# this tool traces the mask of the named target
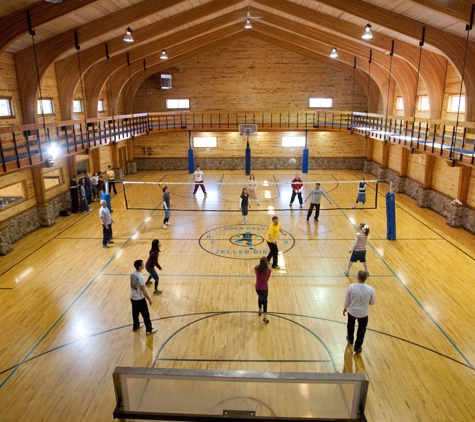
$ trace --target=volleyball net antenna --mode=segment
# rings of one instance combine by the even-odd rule
[[[123,190],[126,208],[131,209],[153,210],[162,208],[163,187],[168,187],[172,204],[172,211],[196,211],[241,213],[240,198],[243,188],[247,188],[247,179],[243,178],[242,182],[231,179],[227,181],[208,178],[204,184],[207,196],[205,196],[200,186],[194,196],[195,182],[190,182],[166,180],[158,181],[123,181]],[[349,209],[377,209],[379,180],[366,180],[365,204],[360,201],[356,203],[359,191],[360,180],[344,181],[335,181],[318,181],[332,203],[322,196],[321,201],[321,210]],[[255,200],[251,192],[249,215],[255,212],[272,210],[279,211],[300,210],[300,205],[297,195],[291,207],[290,204],[292,195],[291,181],[278,181],[270,178],[266,180],[259,180],[255,193]],[[316,186],[316,182],[304,182],[302,190],[303,204],[303,209],[309,208],[311,201],[311,197],[305,202],[307,197]]]

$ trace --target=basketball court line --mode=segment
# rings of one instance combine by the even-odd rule
[[[158,209],[154,209],[149,215],[138,227],[135,231],[124,244],[120,246],[114,254],[101,269],[78,295],[60,316],[43,335],[25,356],[18,365],[14,366],[12,371],[0,385],[1,389],[14,374],[21,364],[23,364],[36,349],[46,338],[59,323],[71,308],[74,306],[101,274],[102,270],[106,268],[118,254],[133,238],[137,234],[147,221],[147,218],[151,217]],[[370,243],[368,243],[376,254],[398,281],[439,330],[465,361],[469,366],[473,368],[473,366],[451,339],[422,305],[407,286],[401,281],[387,263]],[[349,218],[342,209],[340,212],[351,222]],[[7,371],[2,371],[0,374],[2,374]],[[420,222],[418,219],[415,220]],[[443,238],[440,234],[439,236]]]
[[[112,328],[77,339],[45,351],[28,359],[25,359],[15,365],[0,371],[0,376],[10,371],[14,371],[23,365],[31,362],[41,357],[73,345],[82,341],[92,339],[116,331],[124,329],[130,330],[134,324],[129,324]],[[192,362],[233,362],[254,363],[258,362],[281,363],[326,363],[330,360],[306,360],[300,359],[278,360],[228,359],[186,359],[158,358],[157,361]],[[426,346],[407,339],[367,327],[367,331],[392,338],[399,341],[438,355],[470,370],[475,371],[474,367],[452,357],[439,352]],[[217,316],[224,314],[249,313],[256,314],[256,311],[243,310],[244,311],[225,311],[203,312],[162,317],[152,319],[153,323],[177,318],[183,318],[202,315]],[[341,321],[309,315],[288,313],[272,312],[268,312],[269,315],[278,318],[288,319],[288,317],[295,317],[312,319],[342,325],[346,325],[346,321]],[[182,327],[175,331],[174,335],[184,328]],[[6,378],[0,386],[0,388],[7,382]],[[160,349],[163,350],[163,343]],[[342,342],[344,336],[344,331],[342,337]]]

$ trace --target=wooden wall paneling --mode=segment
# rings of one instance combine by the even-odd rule
[[[67,157],[66,158],[66,163],[68,182],[72,179],[72,176],[77,175],[77,164],[76,155],[71,155]]]
[[[101,156],[100,152],[101,148],[94,148],[90,150],[90,154],[92,159],[92,173],[101,171]]]
[[[46,205],[46,192],[43,175],[43,169],[40,167],[32,167],[31,170],[33,181],[37,205]]]
[[[0,55],[0,97],[10,97],[12,100],[14,110],[14,116],[10,118],[0,118],[0,126],[9,125],[22,125],[22,111],[20,102],[18,86],[15,67],[14,57],[11,53],[2,52]]]
[[[134,152],[135,137],[129,138],[131,139],[126,140],[126,145],[127,151],[126,158],[127,156],[127,161],[133,161],[135,157]]]
[[[325,57],[329,55],[328,45],[335,45],[339,50],[339,55],[336,61],[343,61],[348,64],[353,64],[354,56],[358,56],[360,62],[369,60],[369,53],[370,49],[360,43],[351,41],[345,38],[334,40],[334,36],[326,32],[310,27],[303,28],[301,24],[294,22],[284,24],[289,21],[282,17],[276,17],[268,20],[275,25],[282,27],[288,26],[292,31],[292,36],[289,38],[289,32],[258,22],[253,27],[253,31],[261,32],[267,35],[272,36],[279,40],[288,41],[303,48],[321,53]],[[372,57],[372,76],[377,83],[381,92],[385,94],[381,97],[383,101],[382,108],[380,106],[380,112],[387,113],[388,106],[385,86],[388,82],[389,58],[386,54],[377,50],[373,50]],[[414,70],[405,60],[394,60],[392,67],[392,75],[395,80],[404,85],[411,84],[411,78],[406,76],[414,74]],[[381,67],[385,70],[383,71],[374,67]],[[411,87],[405,87],[410,93]],[[415,91],[415,86],[414,84],[411,91]],[[308,41],[309,37],[316,41]],[[300,34],[300,37],[295,34]]]
[[[380,164],[382,164],[383,160],[383,142],[372,139],[373,148],[372,146],[373,153],[372,156],[372,160]],[[370,137],[369,139],[368,137],[368,145],[369,143]]]
[[[456,121],[458,116],[458,121],[466,121],[466,116],[464,111],[462,111],[458,114],[455,112],[448,112],[449,98],[452,95],[460,96],[461,83],[461,79],[455,68],[450,64],[452,63],[447,63],[447,74],[445,82],[445,88],[443,97],[443,101],[441,119],[445,120],[449,120]],[[462,95],[466,95],[465,87],[463,84],[462,89]]]
[[[436,158],[433,168],[432,183],[431,187],[439,192],[444,194],[452,198],[456,198],[459,192],[459,184],[461,177],[460,175],[462,167],[459,166],[455,167],[450,166],[448,161],[438,157],[433,157]],[[426,155],[426,159],[433,156]]]
[[[111,164],[113,168],[118,168],[119,166],[119,164],[118,143],[114,141],[109,144],[110,153],[112,161],[112,164]]]
[[[465,40],[457,36],[430,26],[425,24],[425,43],[432,45],[445,55],[455,66],[460,73],[465,68],[467,96],[467,115],[470,122],[474,117],[475,81],[475,45],[469,43],[467,53],[466,52]],[[398,32],[404,34],[417,40],[420,40],[422,33],[422,26],[420,22],[393,12],[368,3],[361,0],[356,0],[352,2],[348,2],[341,0],[318,0],[324,4],[336,8],[370,22]]]
[[[361,32],[361,26],[293,3],[285,2],[276,2],[273,0],[258,0],[258,3],[273,9],[277,9],[287,14],[293,15],[299,19],[311,22],[319,22],[319,26],[323,26],[333,31],[346,35],[347,38],[354,39],[359,39]],[[446,59],[429,51],[423,51],[424,65],[420,70],[421,75],[425,82],[425,85],[431,86],[433,91],[432,107],[435,112],[440,114],[440,98],[442,94],[444,86],[445,65]],[[419,61],[419,56],[420,50],[415,46],[405,42],[398,40],[395,45],[395,54],[393,59],[397,61],[401,58],[411,64],[413,69],[417,69]],[[393,39],[379,32],[378,36],[371,40],[370,45],[383,51],[387,51]],[[403,78],[398,81],[412,81],[407,76]],[[409,98],[406,98],[406,104],[409,104]],[[341,9],[345,12],[345,6]],[[406,93],[414,92],[410,90]],[[335,44],[335,41],[329,44]],[[437,108],[437,101],[439,105]]]
[[[35,192],[35,188],[31,169],[24,169],[10,174],[6,174],[0,177],[0,188],[19,183],[23,183],[25,198],[24,200],[2,209],[0,212],[0,221],[5,221],[14,216],[30,208],[34,207],[37,203]]]
[[[97,1],[98,0],[76,0],[73,2],[65,2],[59,5],[57,4],[53,5],[43,2],[38,2],[27,9],[31,12],[30,13],[32,27],[34,28],[52,21],[74,11]],[[26,10],[23,9],[0,18],[0,54],[11,43],[22,35],[27,33],[28,29]]]
[[[165,0],[158,2],[154,0],[145,0],[139,3],[117,11],[76,28],[36,44],[36,53],[40,80],[46,71],[54,62],[57,58],[68,51],[73,51],[75,47],[75,31],[77,31],[80,43],[93,39],[113,30],[126,26],[129,22],[134,21],[177,4],[183,0]],[[36,109],[33,104],[38,87],[35,66],[29,65],[35,62],[33,48],[29,47],[15,54],[21,101],[23,106],[23,117],[25,123],[36,123]]]
[[[466,205],[475,208],[475,173],[473,170],[470,175],[470,179],[468,188],[468,192],[467,196]],[[466,177],[466,175],[463,176]]]
[[[391,150],[392,146],[390,143],[384,143],[383,141],[382,146],[382,160],[381,167],[382,169],[386,169],[388,167],[390,150]]]
[[[374,139],[369,137],[367,138],[366,149],[366,154],[367,160],[372,161],[373,161],[374,153],[374,143],[377,141]]]
[[[467,204],[468,199],[470,191],[470,186],[473,170],[472,172],[472,167],[466,166],[460,166],[457,197],[463,204]]]
[[[397,147],[398,150],[400,150],[400,161],[399,172],[401,177],[403,177],[407,176],[409,156],[411,155],[410,149],[408,148],[401,147]]]
[[[99,149],[100,153],[100,168],[95,171],[101,171],[103,172],[107,170],[108,166],[109,165],[113,166],[113,162],[111,149],[109,143],[109,146],[100,147]]]
[[[366,141],[364,137],[356,137],[346,132],[309,132],[307,142],[311,157],[366,157]],[[188,132],[152,133],[147,136],[137,137],[134,141],[134,154],[136,158],[186,158],[188,147]],[[207,136],[217,136],[217,148],[195,148],[195,156],[199,158],[231,158],[244,157],[246,145],[246,140],[236,132],[197,132],[192,132],[192,137]],[[257,137],[249,139],[253,158],[280,157],[289,157],[289,153],[296,158],[300,158],[302,153],[301,148],[282,148],[282,136],[287,135],[291,136],[297,134],[294,132],[259,132]],[[304,136],[304,131],[297,135]]]
[[[69,182],[67,166],[67,158],[60,158],[55,161],[54,166],[49,168],[45,167],[42,168],[43,172],[43,177],[53,172],[58,171],[60,172],[60,184],[50,188],[46,188],[46,202],[56,197],[69,191]]]
[[[407,171],[407,176],[410,178],[423,185],[424,181],[425,167],[425,159],[426,155],[418,154],[410,154],[408,158]]]
[[[210,34],[197,38],[174,48],[173,58],[164,61],[157,58],[153,60],[148,70],[151,74],[156,73],[162,69],[169,67],[175,66],[192,58],[206,53],[229,43],[234,40],[244,37],[246,33],[241,24],[239,23],[217,31],[222,33],[218,41],[212,41],[215,37]],[[132,108],[130,91],[131,87],[127,82],[129,77],[128,69],[123,67],[112,76],[112,84],[114,87],[114,93],[115,101],[117,101],[122,91],[124,92],[124,97],[125,113],[130,113]],[[134,94],[144,79],[144,75],[142,63],[134,63],[131,65],[132,83],[132,89]]]
[[[226,0],[218,2],[214,2],[198,6],[194,8],[140,28],[134,29],[134,35],[137,39],[144,40],[154,38],[153,43],[141,44],[134,48],[130,49],[131,46],[124,43],[122,36],[111,39],[107,43],[111,60],[111,74],[114,66],[112,62],[121,51],[128,50],[132,61],[138,60],[159,51],[165,47],[167,48],[175,43],[179,43],[185,31],[175,32],[171,35],[157,39],[157,34],[164,33],[174,30],[178,27],[183,26],[234,5],[238,4],[242,0]],[[56,62],[55,65],[58,70],[58,88],[60,95],[66,99],[72,99],[72,86],[79,80],[79,74],[77,62],[77,57],[70,56]],[[105,45],[101,44],[81,51],[80,56],[82,71],[84,75],[95,64],[105,60]],[[231,14],[226,17],[219,17],[188,29],[189,36],[194,36],[201,31],[205,31],[212,26],[216,28],[235,19],[235,15]],[[89,105],[90,113],[87,117],[96,117],[95,103]],[[124,65],[122,59],[120,66]],[[109,74],[108,68],[105,74]]]
[[[347,60],[348,64],[345,64],[341,61],[337,61],[333,60],[328,57],[322,57],[319,53],[314,53],[307,49],[295,45],[282,39],[278,39],[259,32],[252,36],[254,36],[263,41],[283,47],[289,50],[302,55],[315,58],[321,62],[328,63],[328,64],[333,63],[333,66],[345,69],[349,74],[353,74],[353,56],[348,55]],[[369,79],[370,83],[366,82],[366,84],[359,78],[362,78],[361,73],[357,72],[356,74],[367,96],[370,109],[374,112],[378,112],[378,106],[381,102],[382,97],[380,87],[375,79],[379,76],[381,76],[381,73],[375,71],[376,75],[373,73]],[[367,73],[364,79],[368,80],[368,72],[366,71],[368,64],[367,60],[361,63],[361,59],[357,64],[358,70],[362,69]],[[378,79],[383,85],[387,78],[387,74],[385,77]],[[363,111],[367,111],[367,106],[366,106]],[[351,69],[348,68],[351,62]]]
[[[436,162],[436,157],[431,155],[426,155],[425,158],[425,164],[424,181],[423,185],[424,189],[428,189],[432,188],[433,178],[434,174],[434,170]]]
[[[165,98],[190,98],[190,105],[192,110],[215,110],[225,104],[236,110],[277,109],[308,109],[308,98],[314,96],[333,97],[335,106],[339,110],[350,110],[354,107],[358,110],[366,107],[367,102],[362,85],[367,80],[363,73],[357,70],[357,81],[353,84],[353,69],[346,65],[316,55],[321,61],[300,54],[254,38],[245,36],[220,48],[196,56],[178,66],[173,73],[173,90],[156,90],[154,75],[141,83],[144,77],[143,72],[137,74],[132,85],[142,84],[136,95],[134,106],[135,112],[154,111],[166,111]],[[269,78],[270,69],[272,69],[273,79]],[[146,91],[153,93],[146,98]],[[147,70],[148,76],[154,69]],[[289,66],[294,70],[288,73]],[[355,93],[353,101],[353,86]]]

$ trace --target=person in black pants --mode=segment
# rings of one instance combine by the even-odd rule
[[[269,228],[268,234],[266,240],[269,247],[270,251],[266,259],[270,262],[272,257],[272,268],[279,269],[278,262],[278,247],[277,243],[279,234],[287,235],[283,232],[282,232],[278,217],[275,215],[272,219],[272,223]]]
[[[133,328],[134,331],[139,329],[145,325],[147,335],[155,333],[157,329],[152,327],[152,324],[147,304],[145,298],[146,298],[151,306],[153,304],[153,300],[149,295],[145,285],[144,277],[141,273],[144,267],[143,260],[136,260],[134,263],[135,271],[130,276],[130,282],[131,292],[130,297],[132,306]],[[139,315],[142,315],[144,322],[142,323],[139,322]]]
[[[78,195],[78,189],[77,176],[73,175],[71,180],[70,181],[70,189],[71,205],[71,209],[72,213],[77,213],[78,211],[78,204],[79,200]]]
[[[114,190],[114,194],[117,194],[115,183],[115,173],[113,170],[111,165],[109,165],[106,173],[108,184],[109,182],[109,193],[112,194],[112,190]]]

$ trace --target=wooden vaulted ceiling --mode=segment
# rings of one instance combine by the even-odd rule
[[[428,90],[432,118],[439,118],[441,113],[447,63],[451,63],[460,75],[464,74],[464,84],[467,94],[467,120],[474,121],[475,75],[475,52],[474,35],[465,29],[471,18],[472,4],[467,0],[397,0],[132,0],[65,0],[60,4],[52,4],[45,1],[19,0],[0,2],[0,51],[14,53],[24,122],[33,124],[36,120],[36,102],[38,86],[35,60],[41,78],[51,65],[55,64],[62,119],[71,118],[71,102],[80,79],[75,33],[80,47],[79,59],[86,86],[89,118],[95,116],[99,94],[105,83],[110,82],[117,95],[124,90],[134,93],[144,79],[144,63],[149,75],[177,65],[194,56],[218,48],[243,36],[251,36],[352,72],[356,59],[356,76],[363,87],[377,86],[380,93],[387,92],[388,83],[399,85],[405,104],[413,104],[419,72]],[[372,24],[373,39],[366,41],[361,38],[366,23]],[[123,42],[126,26],[133,28],[134,43]],[[36,60],[32,36],[28,33],[27,10],[35,36]],[[243,29],[247,11],[251,14],[252,29]],[[369,89],[374,112],[378,99],[374,89]],[[328,59],[331,47],[337,47],[338,59]],[[158,59],[161,49],[167,49],[168,60]],[[388,55],[394,40],[394,57]],[[382,94],[385,110],[389,98]],[[107,44],[110,60],[106,59],[105,44]],[[424,27],[424,46],[420,46]]]

